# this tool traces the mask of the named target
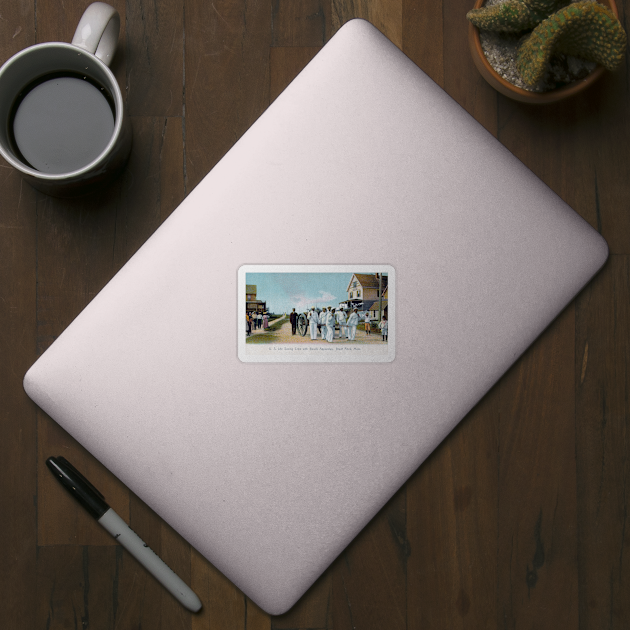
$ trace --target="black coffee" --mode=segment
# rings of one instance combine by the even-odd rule
[[[25,88],[15,104],[12,122],[12,138],[20,158],[36,170],[52,174],[68,173],[82,168],[98,157],[106,147],[112,137],[114,129],[114,113],[111,98],[104,87],[77,75],[50,76],[37,81]]]

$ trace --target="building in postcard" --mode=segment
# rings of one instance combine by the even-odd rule
[[[262,313],[266,311],[266,302],[257,299],[257,285],[246,285],[246,309],[248,313],[253,311]]]
[[[369,313],[372,320],[377,322],[380,321],[379,316],[379,301],[377,298],[369,307]],[[383,296],[381,302],[381,318],[383,315],[389,320],[388,313],[388,290],[387,286],[383,292]]]
[[[384,297],[387,291],[387,276],[383,275],[381,280],[378,274],[353,274],[347,288],[347,300],[339,305],[341,308],[352,309],[356,308],[360,311],[370,310],[375,307],[378,316],[379,301],[380,295],[379,291],[382,291]]]

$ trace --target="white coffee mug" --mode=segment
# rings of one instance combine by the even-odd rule
[[[120,172],[130,153],[132,136],[130,123],[125,114],[123,95],[109,66],[115,53],[120,27],[120,16],[114,8],[102,2],[95,2],[87,8],[80,21],[71,44],[58,42],[41,43],[24,49],[9,59],[0,69],[0,153],[31,185],[47,194],[63,197],[80,195],[107,183]]]

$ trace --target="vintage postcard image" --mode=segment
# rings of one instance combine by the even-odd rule
[[[240,361],[251,362],[391,362],[395,355],[395,271],[391,265],[244,265],[238,269],[238,354]]]

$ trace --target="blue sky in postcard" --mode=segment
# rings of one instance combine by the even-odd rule
[[[257,299],[266,301],[268,310],[274,313],[290,312],[294,307],[297,312],[303,312],[314,306],[319,307],[328,306],[337,307],[339,303],[348,298],[346,290],[353,273],[246,273],[246,284],[257,286]]]

